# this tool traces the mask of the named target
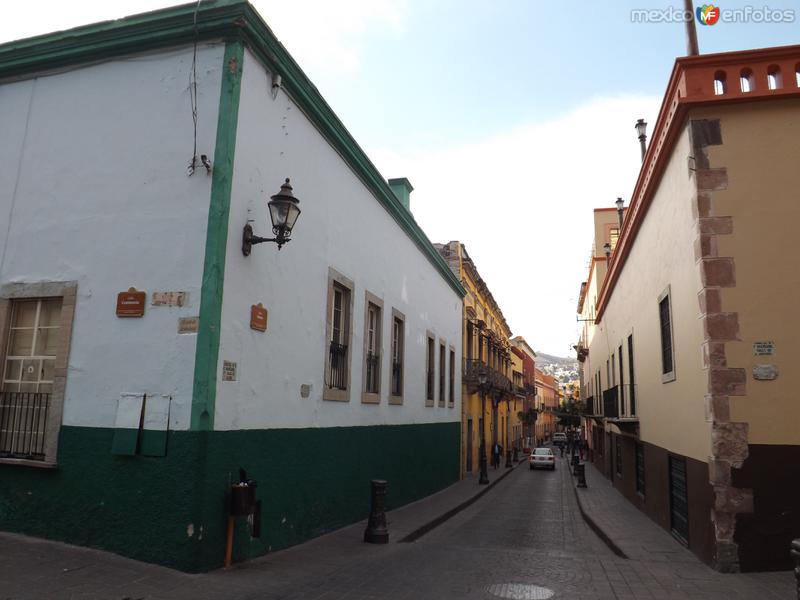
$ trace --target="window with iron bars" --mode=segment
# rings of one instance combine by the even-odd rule
[[[58,344],[62,298],[57,298],[14,300],[11,305],[9,330],[0,389],[0,457],[41,460],[45,458],[45,441],[48,414],[53,386],[55,363]]]
[[[454,405],[455,393],[455,351],[451,349],[450,351],[449,364],[449,405]]]
[[[365,360],[365,372],[364,391],[369,394],[380,394],[380,358],[381,336],[381,308],[375,303],[367,301],[366,325],[365,338],[366,345]]]
[[[403,357],[404,335],[404,320],[396,313],[393,317],[392,338],[392,366],[391,395],[397,398],[403,397]]]
[[[435,357],[435,339],[429,336],[427,339],[427,349],[426,372],[426,399],[430,406],[433,404],[434,398],[434,379]]]
[[[327,384],[330,389],[348,390],[348,345],[350,314],[350,290],[337,282],[333,282],[332,305],[330,318],[331,328],[331,338],[329,346],[329,375]]]
[[[446,358],[446,348],[444,344],[440,344],[439,349],[439,406],[442,407],[445,405],[445,393],[446,391],[445,386],[446,378],[445,380]]]

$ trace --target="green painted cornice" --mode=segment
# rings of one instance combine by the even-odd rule
[[[251,5],[244,0],[203,0],[197,12],[196,32],[194,21],[195,3],[175,7],[12,42],[0,46],[0,81],[26,78],[83,64],[102,61],[115,57],[192,43],[197,35],[200,41],[217,40],[241,40],[268,69],[281,75],[283,88],[293,99],[364,184],[460,297],[466,294],[464,288],[414,219],[411,213],[402,206],[387,183],[332,110],[315,87]]]

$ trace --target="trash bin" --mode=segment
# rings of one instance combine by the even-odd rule
[[[253,479],[246,482],[241,482],[231,485],[230,492],[230,514],[233,516],[244,516],[252,514],[255,508],[256,500],[256,490],[257,484]]]

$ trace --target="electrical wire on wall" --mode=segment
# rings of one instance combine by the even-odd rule
[[[188,177],[193,175],[196,169],[198,161],[197,152],[197,132],[198,110],[197,87],[197,52],[199,41],[199,31],[197,23],[199,8],[202,0],[198,0],[195,9],[193,17],[194,34],[193,53],[190,74],[189,88],[190,102],[193,125],[193,148],[187,172]],[[211,175],[211,163],[206,155],[201,155],[200,160],[206,169],[207,174]]]

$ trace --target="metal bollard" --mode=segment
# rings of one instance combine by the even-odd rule
[[[388,484],[386,480],[371,480],[371,510],[367,527],[364,534],[364,541],[368,543],[383,544],[388,543],[389,533],[387,527],[385,511],[385,501],[386,491]]]
[[[507,468],[511,468],[513,467],[512,458],[512,451],[507,449],[506,454],[506,462],[505,467]]]
[[[585,464],[581,463],[575,466],[575,473],[577,477],[578,482],[577,483],[577,487],[582,488],[586,488],[587,486],[585,476]]]
[[[791,543],[791,548],[790,553],[794,561],[795,565],[794,572],[796,580],[797,586],[797,596],[798,600],[800,600],[800,538],[794,539]]]

